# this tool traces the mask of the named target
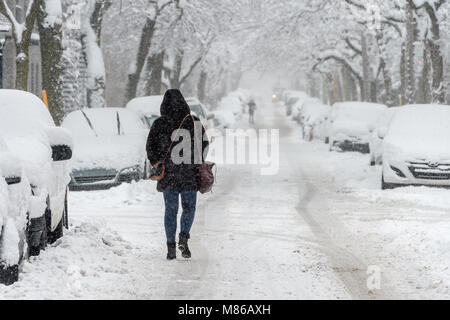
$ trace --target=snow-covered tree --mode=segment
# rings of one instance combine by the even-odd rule
[[[15,16],[16,12],[15,7],[11,7],[9,1],[5,0],[0,0],[0,13],[4,15],[9,21],[11,25],[16,54],[16,83],[15,85],[16,89],[28,91],[29,57],[29,50],[32,32],[36,21],[40,4],[42,0],[29,0],[28,4],[23,16]]]
[[[49,107],[51,113],[56,124],[60,123],[64,116],[64,104],[62,92],[62,73],[63,69],[62,62],[63,47],[62,46],[62,27],[63,23],[62,10],[62,5],[60,0],[42,0],[38,8],[38,16],[37,21],[39,29],[40,42],[42,66],[42,87],[47,92]]]
[[[102,49],[101,48],[101,38],[103,17],[105,13],[112,4],[111,0],[85,0],[81,13],[81,36],[83,55],[87,70],[86,88],[87,92],[87,107],[91,108],[96,107],[106,107],[105,93],[106,81],[106,75]]]

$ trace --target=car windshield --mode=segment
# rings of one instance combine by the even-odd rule
[[[191,112],[194,113],[197,117],[206,119],[206,115],[204,113],[203,109],[201,105],[192,105],[191,107],[190,105]]]
[[[135,134],[141,132],[145,129],[144,125],[137,115],[131,111],[121,108],[103,108],[99,109],[87,109],[80,111],[76,111],[68,115],[64,121],[62,126],[70,130],[74,136],[89,136],[120,135]]]
[[[155,121],[160,117],[158,116],[149,116],[145,117],[147,124],[149,127],[150,129],[151,127]]]

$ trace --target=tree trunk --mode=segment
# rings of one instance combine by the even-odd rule
[[[371,84],[370,79],[370,72],[368,48],[366,36],[362,32],[361,37],[362,59],[362,68],[363,72],[362,87],[362,91],[361,98],[362,96],[362,101],[369,101],[370,99]]]
[[[435,13],[435,9],[428,4],[426,4],[425,7],[428,14],[430,18],[431,26],[431,32],[432,36],[431,39],[428,39],[428,43],[430,50],[431,61],[433,70],[432,81],[432,98],[433,102],[438,103],[445,103],[444,78],[444,65],[442,53],[442,49],[440,45],[441,38],[440,35],[440,28],[438,19]]]
[[[182,66],[184,54],[184,52],[182,52],[176,55],[174,65],[172,70],[170,70],[170,75],[169,80],[170,78],[170,84],[172,89],[180,89],[180,82]]]
[[[407,82],[406,83],[406,103],[410,104],[414,103],[415,91],[415,71],[414,58],[415,54],[414,50],[414,46],[416,30],[416,26],[413,9],[409,4],[407,7],[406,38],[406,53],[405,57]]]
[[[63,52],[62,43],[62,24],[55,24],[51,26],[44,22],[47,15],[46,9],[44,1],[39,10],[38,21],[42,66],[42,87],[47,93],[50,112],[56,124],[59,125],[64,117],[64,102],[62,92],[62,80],[61,78],[63,69],[62,64],[62,56]]]
[[[16,44],[16,76],[15,89],[24,91],[28,91],[28,85],[29,63],[29,41],[22,40],[23,42]]]
[[[431,103],[431,95],[429,83],[430,68],[429,57],[429,52],[428,43],[426,40],[424,43],[423,62],[423,66],[421,74],[419,81],[418,88],[416,96],[416,102],[422,104],[426,104]]]
[[[146,66],[146,70],[147,80],[145,90],[146,95],[160,95],[162,87],[162,76],[164,59],[165,53],[161,52],[162,53],[153,54],[147,58]]]
[[[136,59],[128,75],[128,80],[125,95],[125,103],[126,103],[135,98],[137,94],[137,90],[142,71],[144,67],[147,57],[149,53],[155,31],[156,19],[147,18],[146,22],[143,28],[141,35],[138,49]]]
[[[205,71],[201,71],[197,89],[197,95],[200,101],[202,102],[206,101],[206,90],[207,78],[208,80],[207,74]]]

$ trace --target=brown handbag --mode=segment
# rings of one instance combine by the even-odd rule
[[[204,194],[212,191],[212,188],[215,182],[215,176],[213,172],[213,168],[217,165],[215,163],[206,161],[203,161],[203,151],[202,144],[201,142],[199,152],[202,156],[202,163],[199,168],[199,193]]]
[[[164,159],[156,163],[150,171],[150,180],[155,181],[159,181],[165,178],[165,163],[168,156],[173,145],[177,139],[182,126],[186,120],[190,115],[187,115],[183,120],[180,125],[177,131],[176,137],[171,143],[165,155]]]

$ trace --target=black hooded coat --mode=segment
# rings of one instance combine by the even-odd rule
[[[152,166],[163,160],[167,152],[170,147],[172,134],[177,131],[183,120],[186,116],[190,114],[190,109],[180,91],[175,89],[171,89],[166,92],[160,109],[161,115],[152,125],[147,141],[146,147],[148,158]],[[202,138],[197,136],[198,145],[204,136],[202,144],[202,157],[206,155],[205,151],[208,149],[209,143],[206,138],[205,131],[197,117],[193,116],[187,118],[181,128],[190,131],[191,159],[190,163],[175,164],[171,158],[172,151],[178,144],[183,142],[183,136],[176,139],[165,162],[166,169],[164,179],[158,181],[157,190],[161,192],[165,190],[188,191],[199,191],[199,169],[200,165],[195,163],[194,152],[194,142],[195,138],[194,119],[197,126],[201,126],[202,134]],[[200,148],[196,145],[197,155]],[[180,156],[184,155],[181,150]],[[200,159],[199,155],[196,159]]]

